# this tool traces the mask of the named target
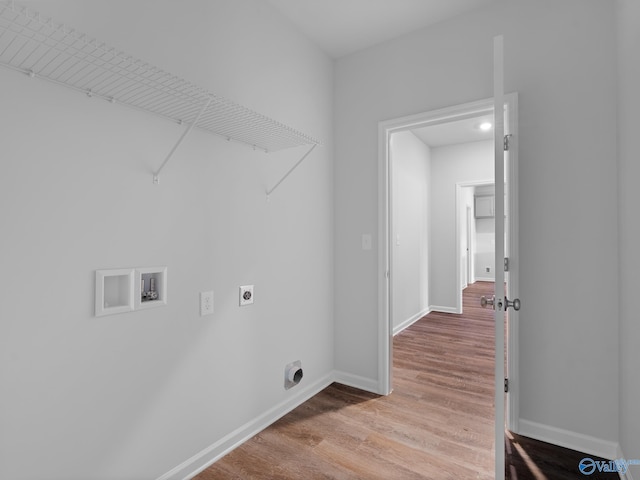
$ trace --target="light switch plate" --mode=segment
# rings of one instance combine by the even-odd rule
[[[200,292],[200,316],[211,315],[214,313],[214,291],[206,291],[204,292]]]
[[[372,235],[370,234],[363,234],[362,237],[362,249],[365,250],[371,250],[372,248]]]

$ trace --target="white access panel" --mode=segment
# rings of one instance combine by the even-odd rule
[[[95,316],[102,316],[134,311],[134,269],[109,269],[95,271]]]

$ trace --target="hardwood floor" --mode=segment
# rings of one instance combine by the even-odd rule
[[[345,480],[380,479],[489,480],[494,478],[493,463],[493,331],[493,311],[480,308],[478,298],[492,293],[493,283],[478,282],[465,290],[463,300],[464,315],[431,313],[394,338],[394,390],[391,395],[382,397],[338,384],[333,384],[195,477],[196,480],[299,479],[332,479]],[[521,455],[523,448],[522,438],[514,438],[507,447],[508,473],[509,480],[585,478],[578,471],[578,460],[569,460],[561,471],[564,476],[554,476],[553,460],[549,463],[540,462],[527,443],[527,454]],[[541,449],[544,458],[553,458],[549,450]],[[537,462],[542,476],[531,464]],[[568,475],[572,464],[575,476]]]
[[[595,466],[589,466],[587,473],[593,468],[593,476],[579,473],[579,463],[586,458],[608,464],[610,463],[602,458],[542,442],[507,432],[505,440],[506,452],[506,469],[505,476],[506,480],[567,480],[571,479],[620,480],[618,473],[612,472],[599,472]]]

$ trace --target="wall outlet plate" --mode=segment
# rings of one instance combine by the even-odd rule
[[[362,250],[363,250],[367,251],[372,249],[372,235],[370,234],[362,234]]]
[[[254,303],[254,286],[252,285],[239,286],[239,305],[244,306],[249,305]]]
[[[200,292],[200,316],[211,315],[214,313],[214,291],[206,291],[204,292]]]

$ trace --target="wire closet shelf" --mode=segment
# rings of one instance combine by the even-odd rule
[[[58,24],[11,0],[0,0],[0,65],[39,78],[82,92],[91,97],[97,97],[160,116],[188,127],[163,164],[161,169],[191,128],[196,127],[227,139],[237,141],[268,153],[303,145],[314,147],[321,142],[288,126],[210,92],[199,86],[125,53],[62,24]]]

